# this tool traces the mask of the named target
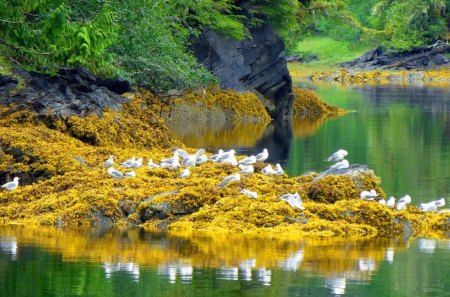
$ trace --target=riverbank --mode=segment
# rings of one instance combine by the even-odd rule
[[[226,176],[239,172],[238,168],[229,164],[208,163],[190,168],[189,178],[180,178],[181,169],[156,169],[145,166],[150,158],[156,163],[173,155],[171,148],[185,146],[172,138],[159,114],[177,105],[176,100],[165,101],[150,93],[138,89],[134,94],[128,94],[120,108],[86,116],[56,116],[48,110],[37,112],[18,104],[2,105],[0,112],[0,138],[2,161],[0,172],[2,183],[14,176],[21,177],[20,187],[12,192],[2,191],[0,197],[0,218],[3,224],[30,224],[86,226],[140,225],[148,230],[161,229],[196,232],[201,231],[228,233],[262,234],[280,237],[313,236],[354,236],[358,237],[428,235],[445,236],[449,229],[450,213],[423,213],[413,206],[403,211],[392,210],[378,203],[359,199],[359,192],[374,189],[384,197],[379,178],[370,170],[358,167],[314,180],[318,173],[312,173],[298,178],[285,175],[263,175],[260,170],[268,164],[260,162],[255,165],[255,174],[243,175],[241,179],[222,188],[217,186]],[[240,98],[253,108],[241,108],[242,112],[252,111],[248,116],[255,116],[265,108],[254,109],[260,102],[255,95],[232,93],[204,93],[200,90],[190,95],[179,94],[179,99],[186,98],[196,105],[216,107],[216,103],[209,103],[201,98],[228,98],[224,106]],[[116,179],[107,174],[103,162],[111,155],[115,155],[117,164],[133,156],[142,157],[145,161],[143,166],[135,169],[136,176]],[[278,197],[296,191],[303,199],[305,210],[295,208]],[[253,199],[241,193],[242,188],[257,192],[259,198]],[[311,100],[318,97],[308,96],[305,105],[312,110]],[[129,171],[119,165],[115,165],[116,170]],[[317,102],[322,109],[329,105]],[[185,148],[190,154],[195,149]]]
[[[427,71],[415,70],[373,70],[369,71],[340,69],[331,67],[332,69],[328,70],[302,69],[302,65],[291,63],[290,67],[290,73],[294,81],[302,81],[306,80],[315,81],[320,81],[337,82],[351,84],[373,83],[376,84],[401,84],[450,85],[450,68],[443,68],[439,70],[431,70]]]

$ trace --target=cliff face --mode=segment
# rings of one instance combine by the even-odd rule
[[[211,30],[206,30],[201,40],[193,46],[193,50],[200,62],[219,78],[221,87],[238,91],[253,91],[261,95],[260,98],[271,116],[274,120],[290,121],[292,117],[293,96],[292,91],[292,83],[283,53],[284,45],[282,41],[273,31],[270,26],[266,25],[260,28],[250,30],[250,38],[240,41],[233,40],[222,36]]]

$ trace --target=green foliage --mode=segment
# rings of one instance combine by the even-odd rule
[[[30,1],[23,0],[9,1],[2,0],[0,4],[0,33],[2,37],[2,43],[10,56],[17,62],[39,70],[46,70],[63,66],[83,66],[91,70],[106,69],[111,59],[110,55],[105,54],[105,49],[113,43],[116,30],[116,27],[113,22],[113,16],[104,2],[85,1],[92,5],[85,6],[75,1],[61,0],[52,0]]]

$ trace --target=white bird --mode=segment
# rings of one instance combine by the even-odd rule
[[[243,164],[239,165],[239,167],[241,170],[240,172],[244,174],[248,174],[247,175],[255,173],[254,172],[254,166],[252,165],[241,165]]]
[[[386,203],[386,206],[389,208],[393,209],[395,205],[395,201],[396,201],[395,197],[391,196],[393,197],[390,197]]]
[[[236,152],[234,151],[236,150],[232,149],[230,150],[222,153],[221,156],[216,159],[219,163],[228,158],[231,156],[234,156]]]
[[[328,168],[332,170],[334,171],[335,170],[344,169],[349,167],[349,162],[345,159],[341,161],[336,163]]]
[[[241,192],[243,194],[256,199],[257,197],[257,193],[246,189],[242,189]]]
[[[377,201],[379,202],[377,203],[383,204],[381,205],[386,205],[387,202],[385,201],[387,200],[381,199]]]
[[[261,173],[265,175],[275,175],[276,173],[276,172],[270,164],[267,165],[267,166],[262,169]]]
[[[183,158],[183,160],[187,158],[188,158],[189,154],[184,150],[180,148],[178,148],[174,150],[174,154],[176,152],[177,154]]]
[[[296,191],[294,194],[290,194],[290,193],[280,196],[279,199],[286,201],[287,203],[291,205],[291,207],[296,208],[303,210],[305,209],[303,205],[303,202],[300,196]]]
[[[445,200],[444,198],[440,198],[439,200],[434,201],[437,207],[440,208],[444,206],[445,206],[446,201]]]
[[[127,168],[129,166],[135,162],[136,160],[134,156],[133,157],[121,163],[121,165],[122,165]]]
[[[107,173],[110,175],[115,178],[122,178],[124,176],[123,173],[113,168],[114,167],[110,167],[107,169]]]
[[[102,167],[110,167],[114,165],[114,160],[115,156],[114,155],[110,155],[108,159],[103,163]]]
[[[275,175],[283,175],[284,173],[284,171],[279,163],[276,164]]]
[[[342,161],[348,154],[349,153],[345,150],[341,149],[331,155],[330,157],[325,160],[326,161],[328,162],[333,161]]]
[[[18,188],[20,178],[19,177],[15,177],[14,176],[13,181],[6,183],[1,186],[1,188],[5,189],[9,191],[12,191]]]
[[[207,162],[208,158],[206,155],[207,154],[202,154],[198,156],[195,161],[197,165],[199,165],[203,164]]]
[[[378,195],[374,189],[373,189],[369,191],[362,191],[360,194],[360,198],[363,199],[369,199],[378,197]]]
[[[143,158],[142,157],[138,159],[133,162],[127,166],[123,165],[127,168],[138,168],[142,166],[143,162]]]
[[[260,162],[264,162],[268,158],[269,154],[267,149],[265,148],[264,147],[263,152],[262,152],[256,155],[256,161]]]
[[[250,156],[238,161],[239,164],[246,165],[250,165],[256,163],[256,157],[253,155]]]
[[[402,201],[403,202],[399,202],[396,204],[396,208],[399,212],[400,210],[404,210],[408,207],[407,206],[406,202]]]
[[[186,178],[190,176],[190,172],[189,168],[187,168],[183,170],[179,177],[182,178]]]
[[[176,160],[178,160],[179,163],[179,153],[177,149],[175,152],[174,150],[173,157],[164,159],[160,161],[160,165],[162,163],[167,163],[171,164],[172,163]]]
[[[129,171],[131,172],[127,172],[122,175],[125,177],[136,177],[136,172],[134,171]]]
[[[154,163],[152,159],[149,159],[148,163],[148,167],[153,168],[160,168],[160,167],[159,165]]]
[[[438,207],[437,206],[435,202],[433,201],[431,202],[425,203],[421,203],[419,207],[422,211],[426,212],[431,211],[436,211]]]
[[[222,157],[220,158],[219,162],[222,163],[228,163],[234,166],[237,166],[238,164],[237,160],[234,154],[235,154],[235,151],[232,149],[231,151],[224,153]]]
[[[235,174],[230,175],[224,178],[222,182],[217,185],[217,187],[223,187],[229,184],[230,182],[234,181],[238,181],[242,178],[241,177],[239,173],[235,173]]]
[[[181,167],[181,165],[179,161],[179,155],[177,151],[175,151],[174,154],[175,155],[171,158],[166,159],[162,160],[160,164],[161,168],[168,168],[173,170],[177,169]]]
[[[218,161],[218,159],[220,159],[224,152],[222,149],[219,149],[217,153],[218,154],[215,154],[209,157],[210,160],[217,163]]]
[[[191,155],[187,154],[187,152],[181,149],[178,149],[177,151],[183,159],[181,163],[181,165],[186,166],[196,166],[197,162],[197,158],[201,155],[205,153],[205,150],[203,149],[198,149],[196,153]]]
[[[405,196],[399,199],[398,202],[398,203],[402,203],[403,202],[408,205],[411,203],[411,199],[410,195],[405,195]]]

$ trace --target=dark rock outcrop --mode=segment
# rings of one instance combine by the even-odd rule
[[[212,30],[206,29],[200,41],[194,45],[192,49],[200,62],[219,78],[221,87],[238,91],[253,91],[258,94],[273,119],[290,121],[292,117],[292,109],[294,97],[292,93],[292,83],[283,53],[284,45],[282,41],[273,31],[269,24],[262,27],[250,30],[251,38],[240,41],[230,39],[222,36]]]
[[[450,45],[442,43],[432,47],[421,48],[410,51],[400,52],[392,52],[384,50],[383,48],[379,46],[365,53],[360,57],[351,61],[343,63],[339,66],[349,69],[360,70],[372,70],[395,69],[418,69],[422,70],[437,69],[444,67],[450,67],[450,60],[442,54],[450,51]]]
[[[50,114],[56,116],[84,116],[92,113],[100,115],[103,109],[107,108],[118,110],[123,103],[128,99],[120,95],[130,90],[130,83],[122,80],[116,80],[112,79],[104,80],[100,80],[88,72],[82,69],[60,69],[57,76],[19,70],[15,70],[15,74],[23,82],[24,87],[16,88],[18,81],[7,76],[1,76],[0,80],[5,82],[0,88],[0,104],[15,104],[33,110],[40,114]]]

